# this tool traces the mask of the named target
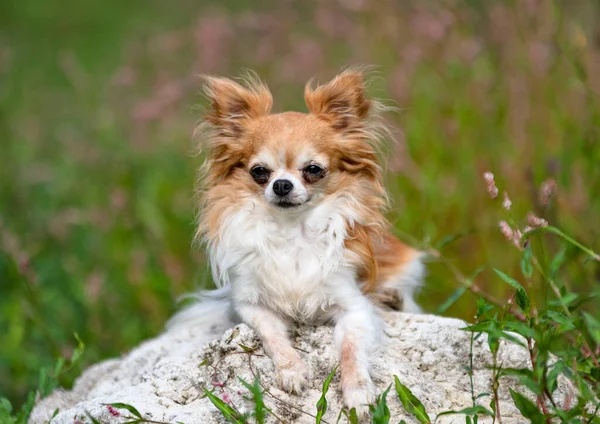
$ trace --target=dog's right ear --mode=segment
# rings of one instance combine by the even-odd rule
[[[250,76],[245,79],[246,87],[226,78],[210,77],[205,77],[204,91],[211,104],[211,108],[205,116],[205,120],[216,128],[219,135],[227,137],[238,137],[242,134],[245,121],[268,115],[272,106],[272,96],[267,87],[254,76]]]

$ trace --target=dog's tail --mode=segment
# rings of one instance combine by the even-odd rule
[[[234,326],[239,323],[235,316],[230,299],[231,286],[228,285],[212,291],[201,291],[185,297],[196,299],[196,301],[175,314],[166,324],[167,330],[179,330],[184,328],[188,330],[201,334],[207,338],[212,338],[217,337],[226,330]]]

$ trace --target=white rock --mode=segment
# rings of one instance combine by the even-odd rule
[[[253,403],[243,400],[250,395],[237,378],[251,382],[257,374],[270,393],[265,393],[265,404],[285,422],[312,423],[324,379],[337,364],[330,327],[299,327],[294,335],[295,345],[301,353],[311,373],[311,386],[300,396],[289,395],[274,386],[273,365],[262,349],[260,341],[252,330],[243,324],[221,334],[196,334],[188,330],[172,330],[142,344],[120,359],[108,360],[91,367],[78,379],[71,391],[58,390],[38,402],[30,418],[30,423],[45,423],[58,410],[52,424],[72,424],[77,421],[89,423],[88,412],[102,423],[124,423],[123,417],[114,417],[105,404],[119,402],[133,405],[145,418],[161,422],[193,424],[198,423],[222,423],[226,421],[207,398],[203,398],[203,387],[213,390],[219,397],[227,399],[242,413],[252,411]],[[432,420],[442,411],[463,409],[472,405],[470,380],[468,374],[470,333],[460,330],[466,324],[459,320],[426,315],[417,315],[392,312],[385,314],[385,344],[374,360],[374,379],[381,392],[394,382],[394,374],[421,400]],[[474,343],[474,394],[490,393],[491,372],[488,368],[493,362],[484,336]],[[509,396],[508,387],[519,388],[515,379],[502,378],[500,390],[500,407],[504,424],[527,422],[519,413]],[[498,359],[505,367],[524,368],[529,366],[527,351],[520,346],[502,343]],[[342,407],[338,372],[333,380],[327,396],[328,410],[323,419],[334,424]],[[392,386],[387,400],[394,423],[404,419],[409,423],[418,421],[404,410]],[[442,416],[437,423],[465,422],[460,416]],[[483,397],[478,402],[487,407],[491,398]],[[567,382],[562,381],[560,391],[564,392]],[[241,346],[254,350],[250,355]],[[271,415],[266,422],[277,422]],[[490,418],[479,422],[491,422]],[[123,416],[127,411],[119,410]]]

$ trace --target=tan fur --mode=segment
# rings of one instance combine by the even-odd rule
[[[211,241],[217,237],[217,230],[228,209],[233,208],[244,193],[263,190],[249,176],[250,162],[260,148],[274,153],[285,151],[288,168],[299,153],[308,149],[324,155],[330,160],[326,177],[315,183],[311,189],[318,190],[330,195],[347,191],[356,201],[356,211],[361,219],[347,224],[348,237],[344,243],[351,254],[350,260],[356,263],[363,292],[369,294],[374,301],[389,306],[399,303],[400,296],[383,287],[386,280],[417,255],[417,251],[405,245],[389,234],[389,224],[384,215],[388,200],[384,186],[378,152],[379,145],[388,134],[378,114],[382,106],[366,97],[364,77],[360,70],[346,70],[329,83],[313,89],[308,83],[305,89],[305,98],[309,113],[288,112],[270,115],[272,97],[266,86],[256,79],[247,79],[246,87],[226,78],[207,78],[206,93],[212,108],[205,116],[205,123],[200,127],[207,140],[208,155],[203,175],[206,190],[202,191],[202,207],[197,235]],[[301,172],[290,168],[290,172]]]

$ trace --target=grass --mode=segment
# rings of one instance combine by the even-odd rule
[[[61,374],[58,383],[68,386],[84,366],[122,352],[160,332],[179,295],[210,283],[203,252],[192,249],[194,173],[202,158],[193,157],[190,137],[197,118],[198,72],[238,75],[242,67],[254,68],[271,86],[278,110],[303,109],[302,86],[313,74],[324,80],[349,63],[374,63],[381,69],[372,93],[393,100],[401,111],[388,119],[399,129],[399,145],[389,161],[388,185],[395,201],[389,215],[400,237],[434,253],[426,286],[419,299],[426,310],[434,313],[457,288],[467,286],[505,303],[514,289],[500,279],[493,269],[520,276],[522,253],[507,244],[497,225],[503,219],[522,230],[530,210],[593,251],[600,252],[600,136],[600,6],[590,1],[500,2],[479,3],[466,0],[440,3],[384,1],[355,8],[335,3],[223,2],[120,2],[13,0],[0,4],[0,342],[0,394],[19,406],[37,383],[40,370],[53,366],[57,357],[68,356],[78,344],[74,332],[86,343],[86,355],[70,372]],[[600,267],[587,254],[559,237],[544,234],[535,256],[545,271],[560,253],[562,265],[554,280],[558,289],[581,294],[598,294]],[[466,292],[443,313],[472,321],[477,312],[476,297]],[[554,292],[540,272],[525,287],[533,303],[544,305]],[[501,190],[499,201],[488,200],[482,173],[492,171]],[[540,183],[553,178],[559,187],[548,207],[540,202]],[[513,203],[509,216],[498,206],[506,189]],[[583,306],[597,320],[600,306],[597,296]]]

